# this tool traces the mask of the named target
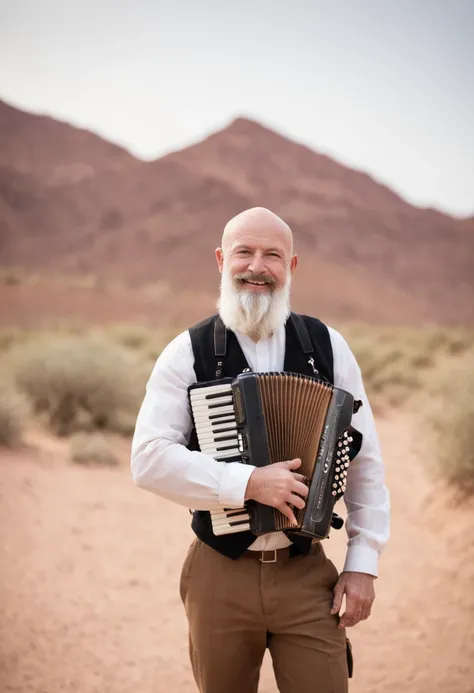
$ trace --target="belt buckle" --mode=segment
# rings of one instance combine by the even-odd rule
[[[265,551],[261,551],[260,562],[265,564],[270,563],[276,563],[277,561],[277,550],[273,549],[275,550],[269,550]],[[265,560],[264,555],[266,553],[273,553],[273,558],[269,560]]]

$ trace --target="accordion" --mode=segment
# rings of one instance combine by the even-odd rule
[[[301,465],[298,471],[308,479],[308,493],[304,510],[293,508],[298,526],[291,525],[287,517],[274,508],[249,499],[242,508],[223,508],[209,512],[214,535],[230,534],[249,530],[256,535],[279,531],[290,531],[301,535],[320,539],[328,536],[333,518],[334,505],[344,493],[349,464],[361,448],[362,435],[351,426],[352,415],[360,405],[350,393],[315,378],[291,373],[261,373],[245,372],[236,377],[191,385],[188,389],[188,397],[200,451],[219,461],[249,464],[259,467],[300,457]]]

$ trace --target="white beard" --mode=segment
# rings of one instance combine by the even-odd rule
[[[285,323],[290,313],[290,295],[291,275],[289,274],[283,287],[275,290],[271,293],[257,293],[241,289],[234,286],[232,278],[224,265],[222,276],[220,297],[217,305],[221,319],[228,329],[245,334],[255,341],[266,340]]]

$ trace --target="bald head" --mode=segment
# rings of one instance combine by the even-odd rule
[[[259,243],[260,241],[264,242],[268,245],[277,244],[287,251],[289,257],[291,257],[293,250],[293,238],[291,229],[281,218],[269,210],[262,207],[256,207],[242,212],[230,220],[225,227],[222,238],[222,249],[226,254],[232,246],[244,239],[252,238],[254,242]]]

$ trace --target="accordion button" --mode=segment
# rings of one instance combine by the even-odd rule
[[[337,483],[333,483],[332,487],[336,489],[338,486],[338,484]]]
[[[336,467],[335,470],[336,472],[340,472],[340,467]]]
[[[353,442],[353,437],[348,437],[348,442],[351,442],[349,443]]]
[[[332,495],[335,496],[337,495],[337,492],[336,491],[332,491]]]

